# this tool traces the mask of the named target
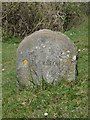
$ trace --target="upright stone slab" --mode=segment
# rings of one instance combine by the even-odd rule
[[[65,35],[59,32],[52,31],[47,29],[43,29],[35,32],[24,39],[20,44],[17,51],[17,58],[16,63],[17,61],[17,68],[16,66],[17,72],[17,80],[20,86],[21,85],[27,86],[33,84],[38,84],[38,85],[42,83],[42,80],[44,80],[48,83],[55,83],[63,79],[70,80],[75,80],[76,76],[76,65],[77,61],[76,59],[77,53],[77,49],[72,41]]]

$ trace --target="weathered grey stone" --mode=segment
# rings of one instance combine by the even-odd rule
[[[41,84],[43,78],[46,82],[51,83],[55,83],[63,79],[71,80],[75,80],[76,76],[76,67],[77,59],[76,61],[77,53],[77,49],[72,41],[65,35],[59,32],[52,31],[47,29],[43,29],[35,32],[24,39],[20,44],[17,51],[17,78],[19,84],[27,86],[31,84]]]

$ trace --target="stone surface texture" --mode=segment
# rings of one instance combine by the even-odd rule
[[[55,83],[63,79],[71,80],[75,80],[76,78],[76,73],[77,55],[77,49],[73,42],[65,35],[59,32],[52,31],[47,29],[43,29],[35,32],[32,34],[26,37],[25,38],[20,44],[17,51],[16,66],[17,76],[17,80],[19,84],[19,85],[23,85],[28,86],[32,84],[36,84],[38,85],[42,84],[42,80],[44,80],[48,83]]]

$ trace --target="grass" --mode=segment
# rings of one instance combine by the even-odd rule
[[[78,27],[74,28],[73,28],[69,31],[65,32],[65,34],[69,36],[71,39],[76,45],[79,50],[80,48],[80,51],[78,57],[78,76],[76,81],[69,81],[65,80],[60,83],[57,85],[47,85],[42,88],[42,87],[31,89],[25,90],[27,89],[21,90],[23,91],[18,91],[16,87],[16,51],[19,44],[16,42],[17,43],[11,42],[16,40],[14,38],[9,41],[2,43],[2,49],[3,47],[2,53],[3,69],[2,80],[3,90],[2,88],[3,94],[3,99],[2,110],[3,118],[25,118],[23,117],[33,118],[44,117],[44,113],[48,112],[48,116],[46,117],[63,118],[84,118],[88,117],[88,97],[87,93],[88,89],[88,24],[87,19],[83,24]]]

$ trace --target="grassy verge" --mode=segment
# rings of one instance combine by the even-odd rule
[[[83,118],[87,117],[88,113],[88,101],[87,103],[88,98],[87,94],[88,86],[88,28],[87,19],[81,26],[77,28],[73,28],[69,31],[68,31],[64,34],[67,34],[80,50],[79,49],[78,62],[78,76],[76,81],[69,81],[65,80],[60,83],[57,85],[56,86],[50,85],[45,86],[45,88],[37,88],[26,90],[25,89],[22,91],[17,91],[16,86],[16,70],[15,66],[16,62],[16,50],[18,46],[18,44],[13,42],[4,42],[2,46],[3,48],[2,54],[3,66],[2,70],[3,70],[2,78],[3,90],[3,114],[3,118],[14,118],[33,117],[44,117],[44,113],[48,112],[48,117],[54,117],[73,118]],[[14,41],[14,38],[11,40]]]

